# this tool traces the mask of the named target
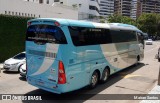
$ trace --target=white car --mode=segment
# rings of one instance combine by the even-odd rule
[[[4,70],[9,71],[18,71],[19,72],[20,71],[20,67],[26,62],[26,59],[25,52],[22,52],[9,59],[4,62],[3,66]]]
[[[20,74],[22,77],[26,77],[26,63],[24,64],[20,67]]]
[[[152,39],[148,39],[147,41],[146,39],[146,45],[152,45],[153,43]]]

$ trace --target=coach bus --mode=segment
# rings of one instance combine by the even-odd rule
[[[81,21],[73,20],[62,19],[46,18],[40,18],[38,19],[33,19],[28,21],[27,25],[26,40],[27,74],[27,79],[28,83],[41,89],[55,93],[59,94],[79,89],[86,86],[93,88],[101,81],[101,82],[105,83],[110,75],[121,70],[130,66],[136,64],[143,59],[144,55],[144,49],[143,32],[136,27],[131,25],[116,23],[97,23]]]

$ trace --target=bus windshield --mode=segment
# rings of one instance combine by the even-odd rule
[[[29,41],[34,41],[36,43],[43,44],[47,43],[60,44],[66,44],[67,42],[63,32],[59,27],[50,25],[32,25],[28,27],[26,35],[26,40]]]

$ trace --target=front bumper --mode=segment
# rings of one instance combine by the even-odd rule
[[[15,67],[18,65],[13,65],[15,66],[11,65],[5,64],[4,63],[3,68],[5,71],[18,71],[18,68]]]

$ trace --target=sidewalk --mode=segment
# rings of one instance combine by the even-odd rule
[[[160,86],[156,85],[148,94],[159,94],[160,96]],[[143,100],[139,103],[160,103],[160,100]]]

